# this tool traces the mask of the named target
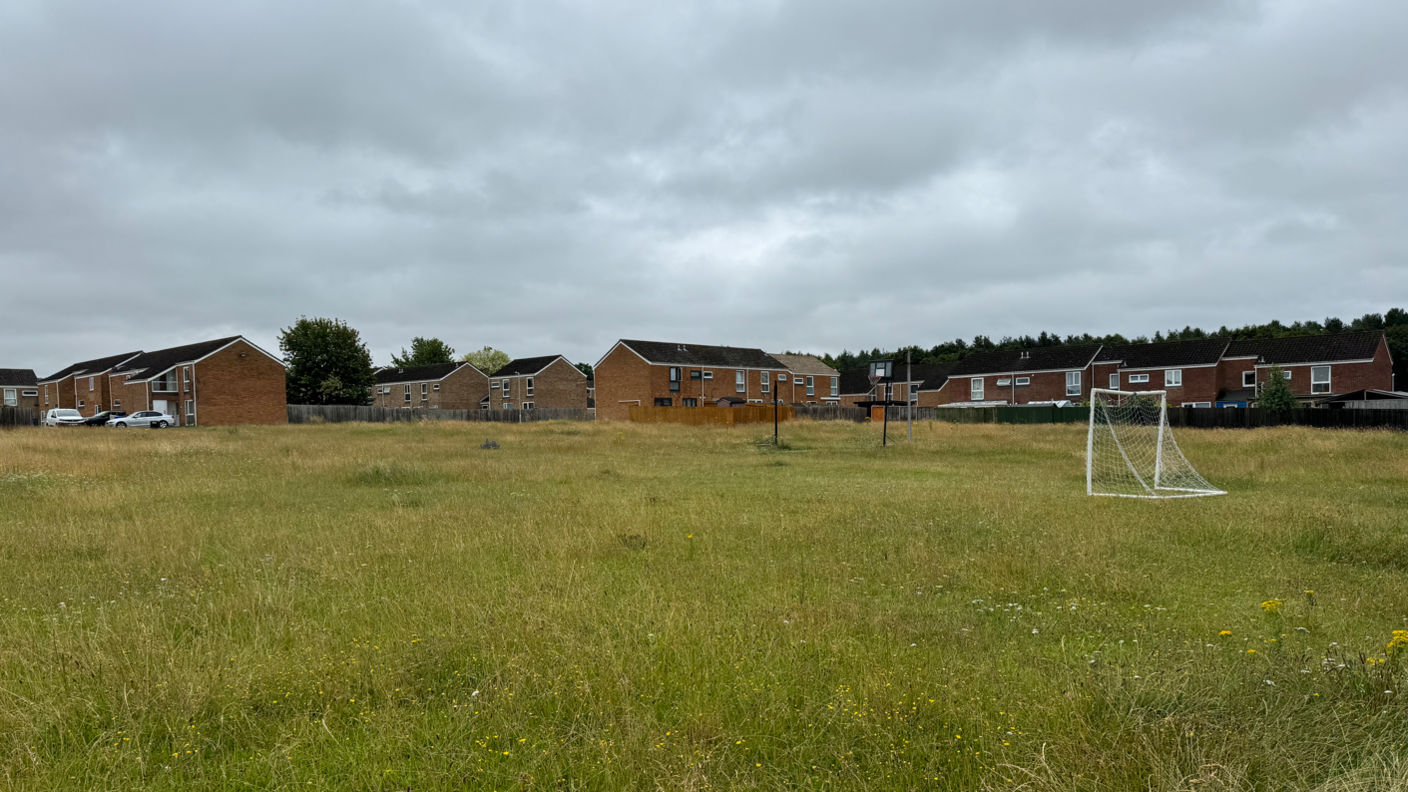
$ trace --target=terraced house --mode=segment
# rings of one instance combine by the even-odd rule
[[[782,353],[772,353],[771,357],[784,365],[788,372],[780,377],[778,390],[781,401],[791,404],[840,404],[840,373],[813,355]]]
[[[1125,391],[1166,390],[1168,406],[1211,407],[1218,402],[1224,389],[1222,360],[1229,343],[1228,339],[1203,339],[1185,341],[1103,347],[1092,366],[1094,387]]]
[[[27,409],[38,412],[40,408],[38,385],[35,373],[32,369],[0,369],[0,405]]]
[[[408,409],[414,408],[467,410],[480,409],[482,400],[489,394],[489,377],[466,361],[409,368],[399,367],[386,367],[375,372],[375,384],[373,388],[373,406]]]
[[[248,424],[282,424],[287,422],[285,367],[282,361],[241,336],[234,336],[141,353],[113,367],[107,376],[113,409],[131,413],[149,409],[173,416],[178,426],[214,426]]]
[[[128,352],[73,364],[46,378],[39,380],[37,384],[41,400],[40,409],[45,410],[61,408],[75,409],[85,416],[92,416],[106,409],[124,409],[120,406],[113,407],[109,375],[115,367],[141,354],[140,352]]]
[[[553,409],[561,408],[586,409],[589,402],[589,377],[561,354],[537,357],[514,359],[490,376],[489,390],[481,405],[485,409]]]
[[[1091,365],[1102,348],[1098,345],[1043,347],[975,354],[959,361],[932,399],[934,405],[963,404],[1010,404],[1014,405],[1065,400],[1079,401],[1088,396],[1092,383]]]
[[[594,366],[597,418],[601,420],[626,420],[631,406],[703,407],[723,401],[733,403],[764,403],[772,401],[774,389],[789,373],[788,367],[761,349],[621,339]]]

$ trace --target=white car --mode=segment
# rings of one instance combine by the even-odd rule
[[[175,418],[157,411],[139,411],[132,414],[113,419],[107,422],[106,426],[119,428],[136,427],[148,427],[165,428],[175,424]]]
[[[46,414],[44,421],[45,427],[72,426],[78,426],[83,424],[85,420],[84,416],[76,409],[68,409],[50,409]]]

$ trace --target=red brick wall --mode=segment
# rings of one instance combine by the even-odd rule
[[[138,411],[150,409],[148,397],[147,383],[140,381],[127,382],[122,375],[110,375],[108,379],[110,392],[114,401],[120,401],[120,406],[112,408],[131,414]]]
[[[779,392],[783,402],[793,404],[816,404],[831,403],[833,399],[831,392],[831,381],[832,375],[812,374],[795,374],[787,372],[788,382],[783,385]],[[806,376],[812,376],[814,384],[814,392],[813,396],[807,396],[806,381]]]
[[[1255,359],[1247,359],[1226,359],[1219,362],[1217,378],[1219,391],[1233,391],[1240,390],[1245,387],[1242,383],[1242,372],[1255,369]]]
[[[282,365],[243,341],[238,341],[193,366],[198,424],[204,426],[251,424],[285,424],[287,419],[285,371]],[[178,406],[184,417],[184,404]],[[178,398],[184,398],[184,394],[177,394]]]
[[[764,394],[761,389],[761,370],[746,369],[745,392],[738,394],[735,384],[735,368],[703,366],[681,366],[680,392],[669,391],[669,366],[649,364],[625,346],[618,346],[602,360],[596,370],[597,418],[603,420],[624,420],[628,418],[630,404],[653,405],[656,398],[671,398],[674,406],[681,406],[684,398],[699,398],[701,406],[723,397],[737,397],[769,403],[773,393]],[[690,380],[690,371],[713,371],[714,380]],[[772,387],[776,387],[778,374],[790,373],[784,369],[768,370]],[[779,394],[784,400],[793,391],[790,381]]]
[[[562,358],[559,358],[534,377],[534,395],[530,398],[526,394],[526,377],[517,378],[516,387],[522,388],[525,393],[517,402],[532,401],[537,409],[558,409],[562,408],[583,409],[587,406],[587,395],[586,378],[581,371]]]
[[[373,386],[373,406],[394,408],[417,407],[464,410],[479,409],[482,398],[488,391],[488,378],[472,366],[463,366],[440,381],[419,381]],[[405,384],[411,384],[411,402],[405,402]],[[388,394],[381,393],[382,388],[391,388]],[[424,399],[422,395],[422,385],[424,385]]]
[[[1373,360],[1366,363],[1330,363],[1331,373],[1330,391],[1324,394],[1311,394],[1311,365],[1292,365],[1282,366],[1283,371],[1291,372],[1289,383],[1292,392],[1298,396],[1322,398],[1329,395],[1350,392],[1367,388],[1385,390],[1392,390],[1392,368],[1386,343],[1382,338]],[[1257,369],[1259,387],[1266,385],[1269,366]]]
[[[983,375],[985,385],[983,401],[1005,401],[1011,404],[1024,404],[1032,402],[1068,399],[1078,401],[1087,397],[1092,386],[1090,370],[1086,369],[1082,373],[1082,387],[1080,396],[1066,396],[1065,371],[1031,373]],[[971,400],[970,390],[972,377],[968,376],[951,377],[942,389],[936,393],[932,401],[936,406]],[[1016,376],[1030,377],[1030,385],[1015,386]],[[1013,378],[1009,386],[997,387],[997,380]]]
[[[626,420],[629,416],[629,405],[634,404],[652,405],[653,401],[650,388],[651,366],[638,355],[623,345],[618,345],[594,368],[596,388],[597,420]]]
[[[1220,375],[1218,366],[1203,366],[1205,367],[1182,368],[1182,386],[1168,387],[1165,382],[1165,369],[1134,370],[1127,369],[1120,372],[1120,391],[1139,391],[1166,390],[1168,406],[1181,406],[1186,402],[1209,402],[1212,407],[1215,403],[1219,389]],[[1149,375],[1149,383],[1136,383],[1131,381],[1131,375]],[[1104,377],[1100,387],[1108,387],[1108,377]]]

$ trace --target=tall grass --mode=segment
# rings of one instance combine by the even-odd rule
[[[1408,630],[1408,436],[1292,429],[1178,434],[1189,460],[1230,496],[1154,503],[1083,496],[1083,427],[918,424],[914,443],[878,448],[879,426],[801,422],[784,426],[785,449],[762,444],[762,430],[604,424],[470,425],[434,423],[134,432],[32,430],[0,434],[0,785],[8,789],[721,789],[1402,790],[1408,755],[1407,659],[1386,653],[1393,630]]]

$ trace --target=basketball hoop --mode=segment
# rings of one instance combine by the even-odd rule
[[[883,378],[883,377],[877,374],[872,374],[868,377],[873,390],[876,387]]]

